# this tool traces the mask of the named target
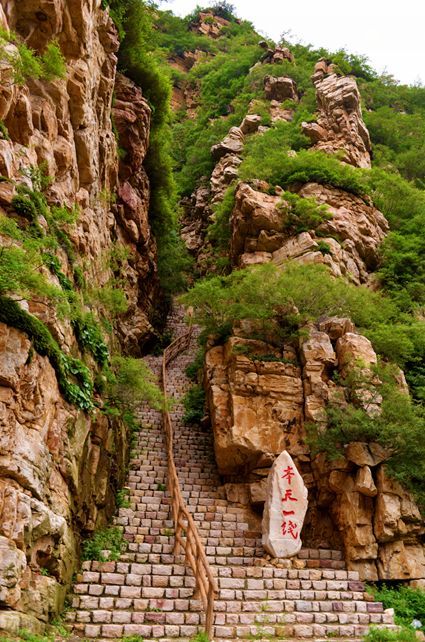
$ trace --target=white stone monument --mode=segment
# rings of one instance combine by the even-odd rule
[[[274,558],[287,558],[296,555],[301,548],[302,544],[300,536],[308,504],[308,492],[301,476],[288,452],[284,450],[275,461],[269,474],[262,526],[262,544],[266,551]]]

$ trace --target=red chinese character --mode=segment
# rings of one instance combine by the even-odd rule
[[[295,511],[288,511],[282,510],[282,514],[285,518],[287,516],[294,515],[295,513]]]
[[[295,532],[297,528],[297,524],[291,521],[289,521],[288,530],[288,534],[290,534],[294,540],[298,538],[298,532]]]
[[[289,489],[285,491],[285,495],[282,499],[283,502],[288,500],[291,501],[298,501],[298,499],[294,497],[292,497],[292,491],[293,490]]]
[[[295,475],[295,473],[293,472],[293,468],[292,466],[288,466],[283,472],[282,479],[287,479],[289,484],[290,486],[291,484],[292,479]]]
[[[284,520],[281,525],[282,533],[282,535],[290,535],[294,540],[298,538],[298,532],[296,532],[297,528],[297,524],[293,522],[290,520],[288,521]]]

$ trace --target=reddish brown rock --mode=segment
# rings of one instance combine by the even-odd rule
[[[274,100],[280,102],[287,100],[298,101],[298,94],[296,84],[291,78],[285,77],[266,76],[264,80],[264,86],[266,98],[269,100]]]
[[[360,96],[355,79],[351,77],[339,76],[322,60],[316,66],[313,80],[316,90],[319,114],[317,123],[303,123],[303,129],[313,142],[315,149],[333,154],[342,151],[344,161],[357,167],[369,168],[371,164],[371,144],[369,134],[362,117],[360,102]]]

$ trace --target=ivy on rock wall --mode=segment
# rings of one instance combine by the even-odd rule
[[[158,47],[154,24],[155,16],[154,6],[150,3],[142,0],[112,0],[108,3],[121,35],[121,44],[119,52],[119,68],[139,86],[140,86],[152,109],[152,117],[149,148],[145,163],[151,186],[150,220],[158,245],[158,270],[163,289],[168,293],[182,287],[184,283],[184,272],[188,267],[188,259],[178,233],[178,206],[173,174],[173,166],[171,154],[171,118],[170,107],[171,85],[170,72]]]

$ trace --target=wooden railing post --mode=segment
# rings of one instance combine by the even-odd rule
[[[174,437],[172,420],[168,409],[167,390],[167,367],[170,362],[189,347],[193,331],[191,318],[188,332],[175,340],[164,350],[162,362],[162,387],[164,396],[163,423],[166,439],[168,470],[168,488],[171,499],[175,536],[174,554],[178,555],[182,547],[184,551],[186,564],[191,567],[195,578],[196,586],[195,592],[196,598],[203,602],[205,613],[205,630],[209,638],[212,639],[214,618],[214,602],[217,589],[216,582],[206,556],[205,548],[202,543],[197,527],[182,497],[180,484],[174,461],[173,447]],[[183,533],[183,520],[187,523],[185,537]]]

